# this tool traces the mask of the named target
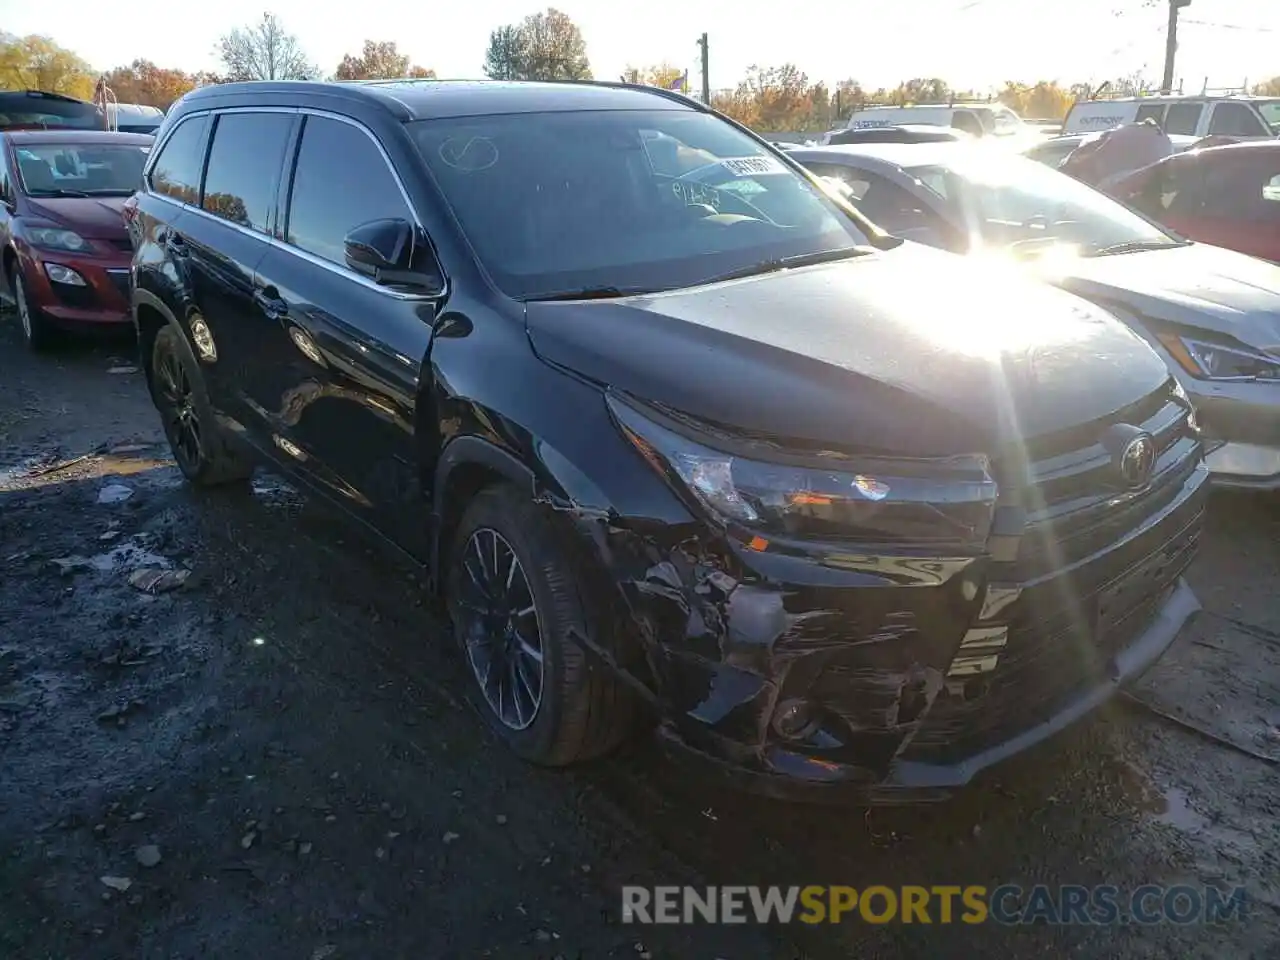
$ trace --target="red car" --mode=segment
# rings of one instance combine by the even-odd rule
[[[126,329],[130,323],[130,269],[132,247],[122,215],[123,204],[137,189],[153,136],[82,130],[11,130],[0,132],[0,262],[4,292],[15,302],[25,340],[36,350],[49,344],[58,328],[83,329],[106,325]]]
[[[1123,177],[1108,186],[1106,192],[1187,238],[1280,263],[1280,140],[1259,140],[1197,150],[1177,155]]]

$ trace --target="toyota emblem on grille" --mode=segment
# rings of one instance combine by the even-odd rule
[[[1118,465],[1121,478],[1128,488],[1139,488],[1145,486],[1150,481],[1156,458],[1156,450],[1153,438],[1148,434],[1143,433],[1130,440],[1122,449]]]
[[[1111,426],[1103,435],[1102,444],[1110,455],[1115,485],[1128,490],[1139,490],[1150,483],[1157,459],[1157,445],[1151,434],[1132,424],[1120,423]]]

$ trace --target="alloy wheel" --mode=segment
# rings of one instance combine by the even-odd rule
[[[500,533],[486,526],[474,530],[462,551],[454,601],[470,667],[490,708],[503,725],[514,731],[527,729],[536,719],[542,700],[544,684],[543,646],[535,600],[525,571],[509,542]]]
[[[198,469],[203,457],[202,430],[190,376],[174,350],[166,350],[159,357],[154,371],[157,405],[161,414],[166,434],[175,455],[185,472],[192,472]]]

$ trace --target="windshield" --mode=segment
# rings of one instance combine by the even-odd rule
[[[948,204],[954,215],[984,246],[1030,252],[1060,244],[1078,245],[1083,253],[1094,253],[1121,245],[1175,245],[1179,242],[1113,199],[1043,164],[1020,156],[985,155],[962,158],[945,165],[910,167],[908,172]]]
[[[94,105],[86,102],[31,96],[24,94],[0,94],[0,128],[87,129],[104,129],[102,114]]]
[[[409,125],[421,152],[480,259],[503,292],[520,299],[600,287],[650,291],[693,285],[780,259],[834,254],[868,242],[853,221],[819,189],[764,147],[713,115],[683,110],[516,114],[417,121]]]
[[[1258,101],[1257,105],[1261,114],[1277,136],[1280,136],[1280,99],[1271,99],[1273,100]]]
[[[63,142],[55,144],[23,144],[16,149],[18,175],[23,189],[30,196],[84,195],[89,196],[129,196],[138,189],[148,151],[147,146],[114,144],[76,144]]]

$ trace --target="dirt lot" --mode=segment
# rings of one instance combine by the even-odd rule
[[[25,958],[671,957],[692,960],[819,957],[1280,957],[1280,804],[1275,787],[1280,738],[1280,500],[1220,496],[1193,582],[1207,611],[1135,693],[1149,706],[1121,702],[1047,747],[1000,769],[951,803],[922,810],[814,809],[719,793],[676,773],[643,742],[613,760],[567,774],[532,770],[503,753],[461,701],[463,673],[449,641],[421,605],[415,572],[359,540],[342,523],[263,474],[248,494],[198,495],[181,485],[136,372],[129,343],[73,347],[39,360],[21,350],[11,314],[0,319],[0,957]],[[621,926],[618,888],[624,883],[1056,884],[1243,884],[1249,896],[1246,918],[1218,925],[969,927],[848,924],[812,929]],[[183,588],[151,596],[129,582],[139,568],[191,571]]]

